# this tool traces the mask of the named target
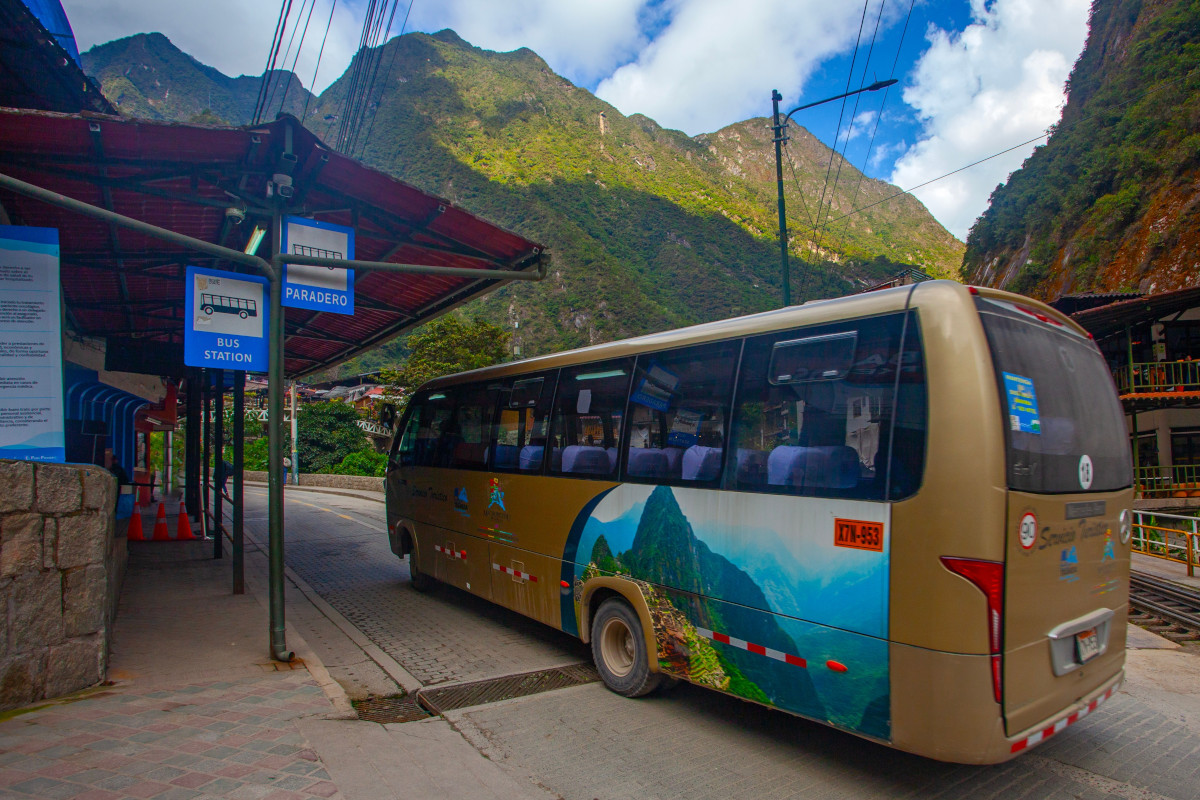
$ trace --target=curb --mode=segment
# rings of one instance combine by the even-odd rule
[[[350,497],[384,504],[385,500],[384,492],[372,492],[368,490],[350,490],[331,487],[295,486],[288,485],[284,491],[302,491]],[[266,482],[254,481],[245,481],[246,487],[265,488],[269,487]]]

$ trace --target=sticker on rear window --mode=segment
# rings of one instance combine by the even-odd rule
[[[1041,433],[1036,393],[1033,381],[1026,377],[1007,372],[1003,372],[1010,426],[1010,430],[1028,433],[1037,434]]]

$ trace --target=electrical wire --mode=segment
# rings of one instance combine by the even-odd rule
[[[271,77],[278,54],[278,49],[282,39],[282,32],[285,27],[288,14],[290,14],[291,0],[282,0],[279,18],[269,51],[264,73],[259,86],[259,90],[252,119],[252,124],[258,124],[261,120],[261,115],[263,111]]]
[[[816,214],[817,221],[820,221],[832,173],[833,161],[837,154],[836,149],[837,142],[840,137],[840,131],[845,112],[847,98],[843,97],[839,112],[839,117],[834,139],[834,148],[832,149],[820,198],[817,205]],[[863,10],[850,68],[848,72],[845,93],[849,94],[865,21],[870,0],[864,0]],[[810,238],[810,249],[816,244],[817,234],[817,228],[814,224]],[[802,285],[799,290],[796,296],[802,296]]]
[[[856,208],[857,197],[860,192],[861,187],[870,158],[873,147],[886,105],[891,87],[885,87],[879,110],[864,159],[863,164],[850,205],[852,210]],[[916,0],[911,0],[910,6],[898,45],[892,69],[889,74],[889,79],[894,78],[896,73],[900,56]]]
[[[287,47],[280,62],[281,70],[286,68],[287,61],[288,57],[291,53],[292,47],[295,41],[299,21],[304,15],[305,8],[308,4],[308,0],[303,0],[297,16],[297,24],[292,26],[292,30]],[[283,78],[276,73],[273,78],[271,89],[264,107],[264,112],[274,104],[274,98],[280,83]]]
[[[354,126],[353,126],[345,152],[352,155],[363,131],[366,114],[371,108],[371,100],[382,61],[384,45],[394,23],[394,19],[399,5],[398,0],[392,0],[391,7],[386,27],[376,32],[373,44],[373,64],[371,69],[370,76],[365,85]],[[376,110],[380,101],[376,101]],[[382,13],[379,21],[382,23]]]
[[[862,207],[832,220],[831,224],[842,220],[868,209],[932,184],[1012,151],[1049,137],[1054,132],[1049,130],[1040,135],[980,159],[924,182],[899,191],[880,200]],[[1113,112],[1143,100],[1150,96],[1184,81],[1200,70],[1199,65],[1178,78],[1159,85],[1121,103],[1111,106],[1106,106],[1103,111],[1092,114],[1082,114],[1068,124],[1072,126],[1088,121],[1102,115],[1108,116]],[[1061,122],[1056,126],[1055,131],[1064,129]]]
[[[845,141],[838,162],[838,167],[830,194],[830,203],[829,210],[825,214],[825,222],[821,227],[816,239],[814,253],[819,253],[825,234],[828,230],[829,218],[832,212],[832,205],[836,197],[836,190],[840,180],[840,174],[843,167],[847,162],[846,156],[854,121],[862,94],[854,95],[854,106],[850,116],[850,120]],[[859,88],[860,92],[866,85],[866,79],[876,39],[879,31],[882,15],[886,0],[881,0],[875,27],[864,66]],[[834,147],[836,153],[837,142],[835,138]],[[818,214],[825,209],[823,207],[818,209]]]
[[[380,92],[380,96],[376,103],[366,134],[363,140],[363,146],[360,156],[365,155],[366,148],[369,143],[375,122],[378,117],[378,110],[382,105],[384,92],[388,87],[391,75],[400,47],[398,43],[393,49],[392,55]],[[407,25],[415,0],[410,0],[398,37],[402,37],[406,30]]]
[[[306,120],[309,103],[314,95],[318,73],[324,49],[331,25],[334,12],[336,8],[337,0],[333,0],[331,4],[330,14],[322,40],[315,66],[309,94],[306,98],[304,108],[302,112],[301,118],[302,124]]]
[[[304,43],[311,20],[312,15],[316,5],[316,0],[312,0],[302,33],[295,53],[285,89],[278,108],[279,113],[283,112],[284,107],[290,89],[294,82],[298,82],[298,78],[296,78],[296,68]],[[303,5],[299,14],[303,16]],[[284,62],[286,63],[286,52]]]

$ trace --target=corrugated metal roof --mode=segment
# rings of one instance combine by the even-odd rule
[[[1195,287],[1115,302],[1071,314],[1072,318],[1099,339],[1121,332],[1127,326],[1134,326],[1160,320],[1165,317],[1200,305],[1200,287]]]
[[[268,183],[275,173],[290,168],[295,188],[287,213],[356,228],[357,259],[484,269],[529,270],[544,257],[543,246],[496,226],[450,203],[329,149],[294,118],[283,116],[271,123],[241,128],[178,124],[91,114],[70,114],[0,109],[0,168],[5,174],[112,211],[190,236],[242,250],[255,224],[270,222]],[[59,228],[64,292],[70,325],[83,335],[140,339],[164,347],[181,347],[183,332],[184,269],[188,265],[245,271],[226,262],[19,195],[0,190],[0,201],[14,224]],[[286,308],[285,371],[293,377],[334,365],[494,287],[495,281],[425,275],[359,271],[354,282],[356,313],[352,316]],[[235,225],[227,209],[245,213],[245,221]]]

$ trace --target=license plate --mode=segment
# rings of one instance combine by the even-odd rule
[[[1100,653],[1100,641],[1095,628],[1076,634],[1076,652],[1080,663],[1085,663]]]

